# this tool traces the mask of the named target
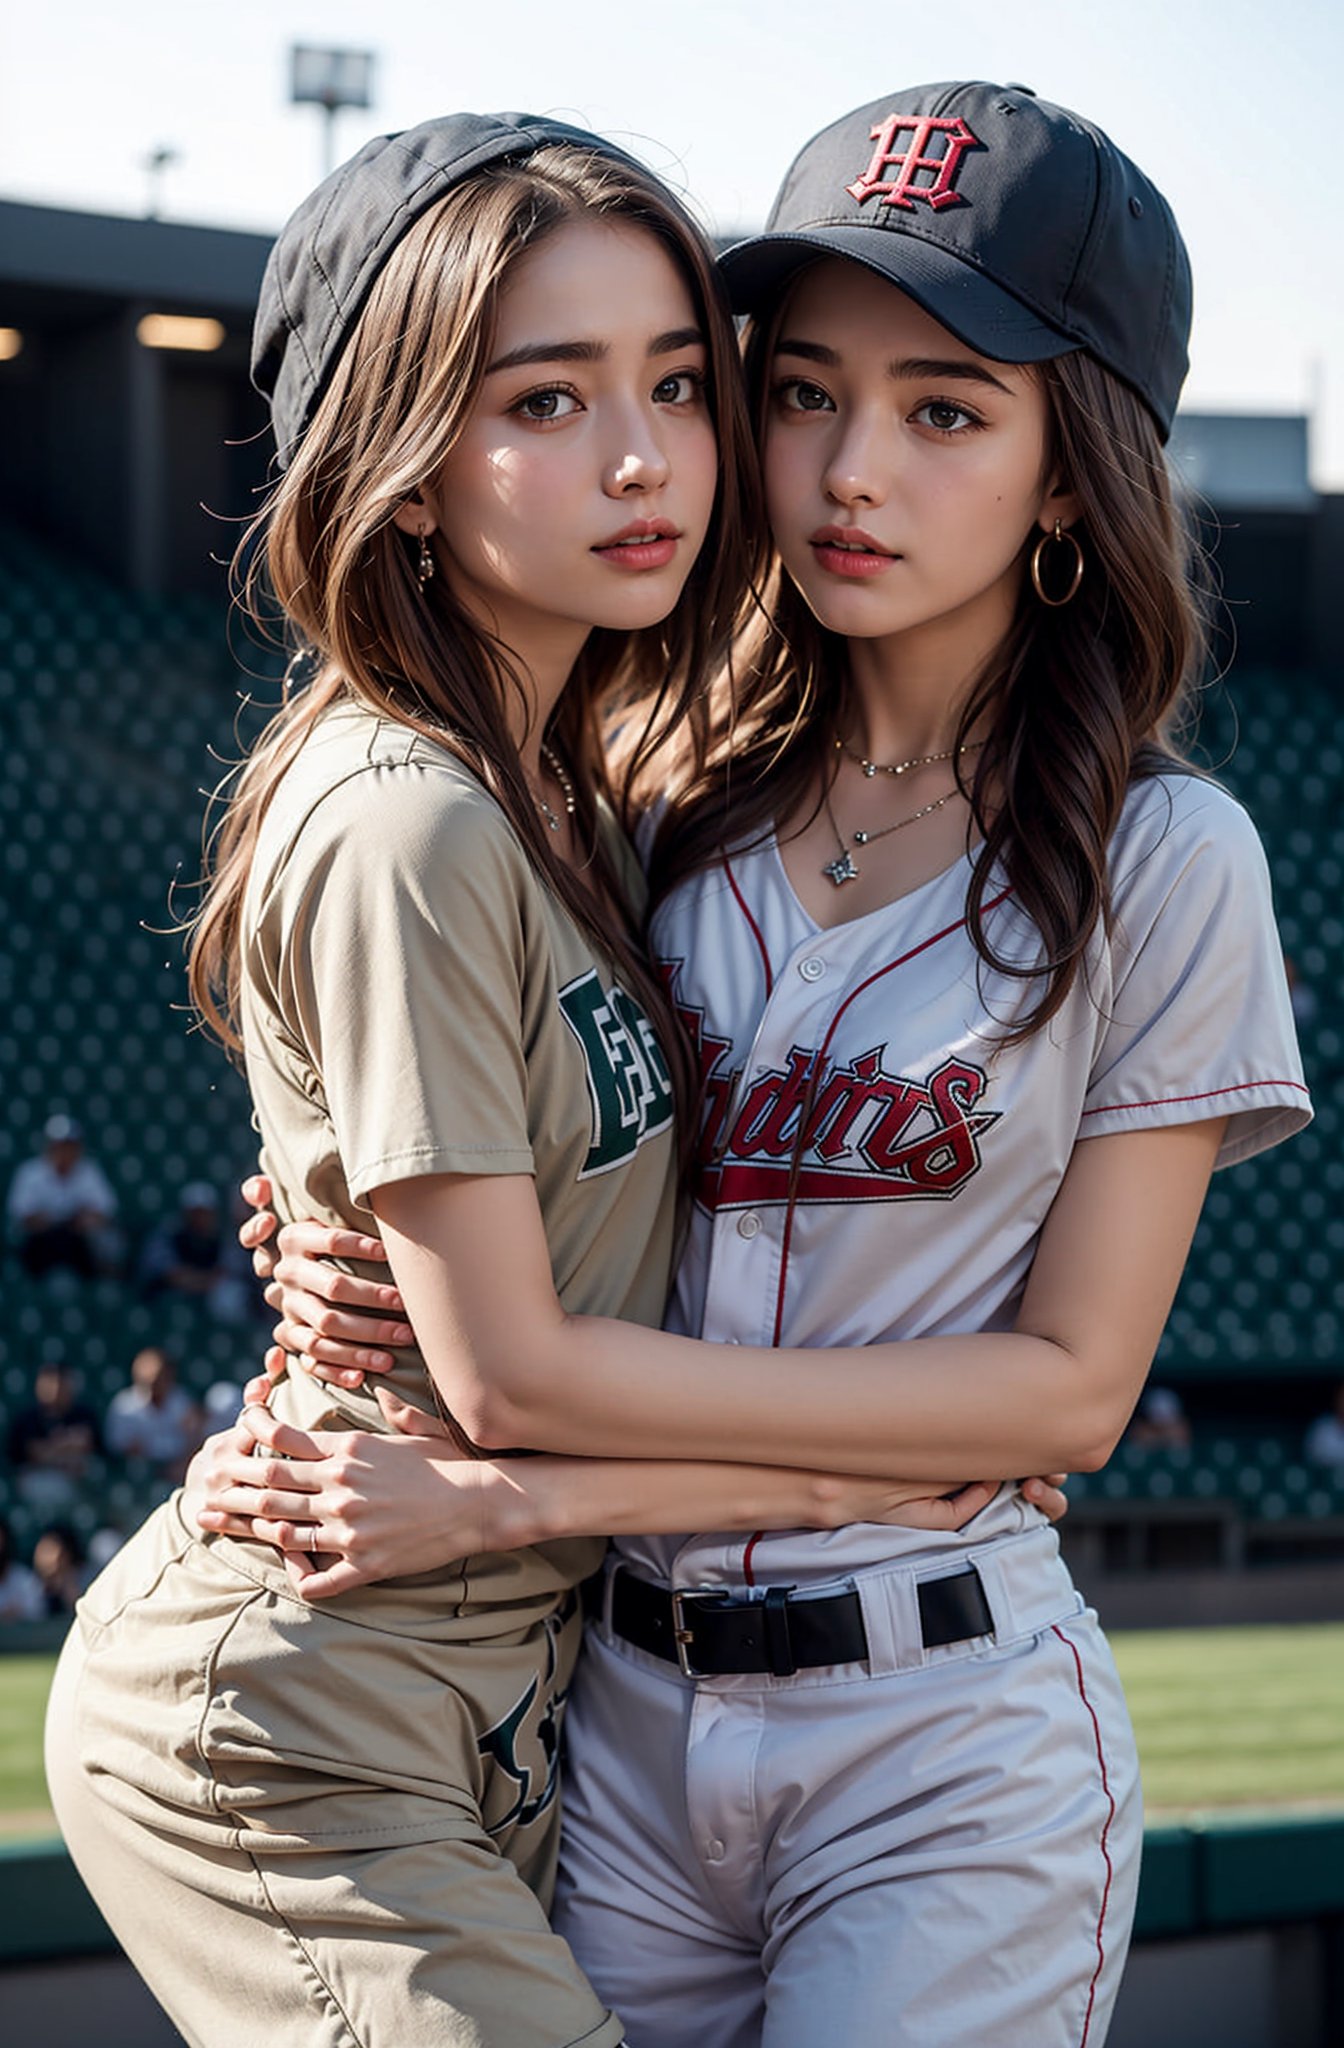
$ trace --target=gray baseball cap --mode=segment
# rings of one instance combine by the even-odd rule
[[[272,250],[262,282],[252,344],[252,382],[270,403],[279,467],[284,468],[305,429],[383,262],[420,215],[469,175],[498,160],[523,159],[548,144],[565,143],[592,149],[630,165],[636,161],[595,134],[549,118],[511,112],[496,114],[457,113],[430,120],[406,131],[374,138],[312,192],[289,219]]]
[[[774,300],[798,270],[822,253],[852,258],[889,279],[968,345],[994,360],[1028,364],[1086,348],[1139,394],[1167,437],[1186,369],[1192,286],[1187,253],[1168,204],[1154,185],[1095,125],[1019,86],[962,80],[903,89],[844,116],[808,142],[790,167],[763,233],[737,244],[720,259],[737,312],[752,313]]]

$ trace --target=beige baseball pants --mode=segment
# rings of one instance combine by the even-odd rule
[[[48,1718],[47,1763],[52,1800],[72,1855],[117,1937],[192,2048],[617,2048],[623,2033],[546,1921],[559,1825],[556,1779],[559,1719],[578,1647],[579,1616],[532,1602],[485,1617],[470,1641],[441,1586],[413,1580],[306,1607],[259,1549],[188,1530],[173,1499],[125,1546],[85,1596],[58,1668]]]

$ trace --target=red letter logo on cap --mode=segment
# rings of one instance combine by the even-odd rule
[[[948,118],[895,114],[870,132],[876,148],[865,172],[845,189],[860,205],[876,195],[886,205],[912,211],[921,202],[936,210],[968,202],[952,188],[965,151],[980,144],[962,117]],[[909,147],[901,152],[893,148],[897,136],[908,130],[911,136]],[[930,154],[935,138],[944,139],[940,155]]]

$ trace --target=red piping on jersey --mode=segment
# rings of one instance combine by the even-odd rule
[[[755,1586],[753,1555],[755,1549],[765,1531],[755,1531],[744,1548],[742,1563],[742,1570],[745,1584],[749,1589]]]
[[[1079,1694],[1091,1720],[1103,1790],[1107,1803],[1107,1816],[1102,1828],[1100,1844],[1106,1875],[1095,1935],[1097,1962],[1092,1975],[1079,2048],[1086,2048],[1095,2001],[1098,1980],[1105,1961],[1103,1927],[1114,1873],[1108,1845],[1109,1831],[1115,1815],[1115,1800],[1110,1790],[1098,1718],[1086,1692],[1081,1660],[1076,1644],[1054,1624],[1051,1631],[1069,1650],[1075,1665]]]
[[[723,867],[733,894],[755,940],[763,968],[767,1000],[773,992],[773,976],[767,948],[760,928],[742,893],[727,857],[723,858]]]
[[[1293,1089],[1304,1094],[1310,1094],[1306,1084],[1294,1080],[1280,1079],[1265,1079],[1242,1084],[1230,1084],[1223,1088],[1166,1098],[1157,1098],[1129,1103],[1123,1102],[1099,1105],[1081,1112],[1081,1117],[1138,1109],[1217,1099],[1223,1095],[1269,1087],[1280,1087]]]
[[[814,1071],[824,1062],[836,1031],[849,1006],[873,984],[963,928],[967,919],[964,914],[958,920],[935,933],[882,968],[874,971],[853,989],[836,1010],[815,1057]],[[798,1201],[796,1189],[787,1205],[782,1239],[780,1269],[772,1345],[780,1346],[793,1223]],[[1006,888],[983,907],[983,914],[994,909],[1010,895],[1011,890]]]

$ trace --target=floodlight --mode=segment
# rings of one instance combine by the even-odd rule
[[[366,108],[372,105],[374,53],[370,51],[293,44],[291,48],[291,101],[295,104],[316,104],[325,111],[323,175],[332,168],[335,115],[340,108]]]
[[[149,348],[201,352],[217,350],[225,341],[225,328],[216,318],[147,313],[137,323],[137,337],[142,345]]]

